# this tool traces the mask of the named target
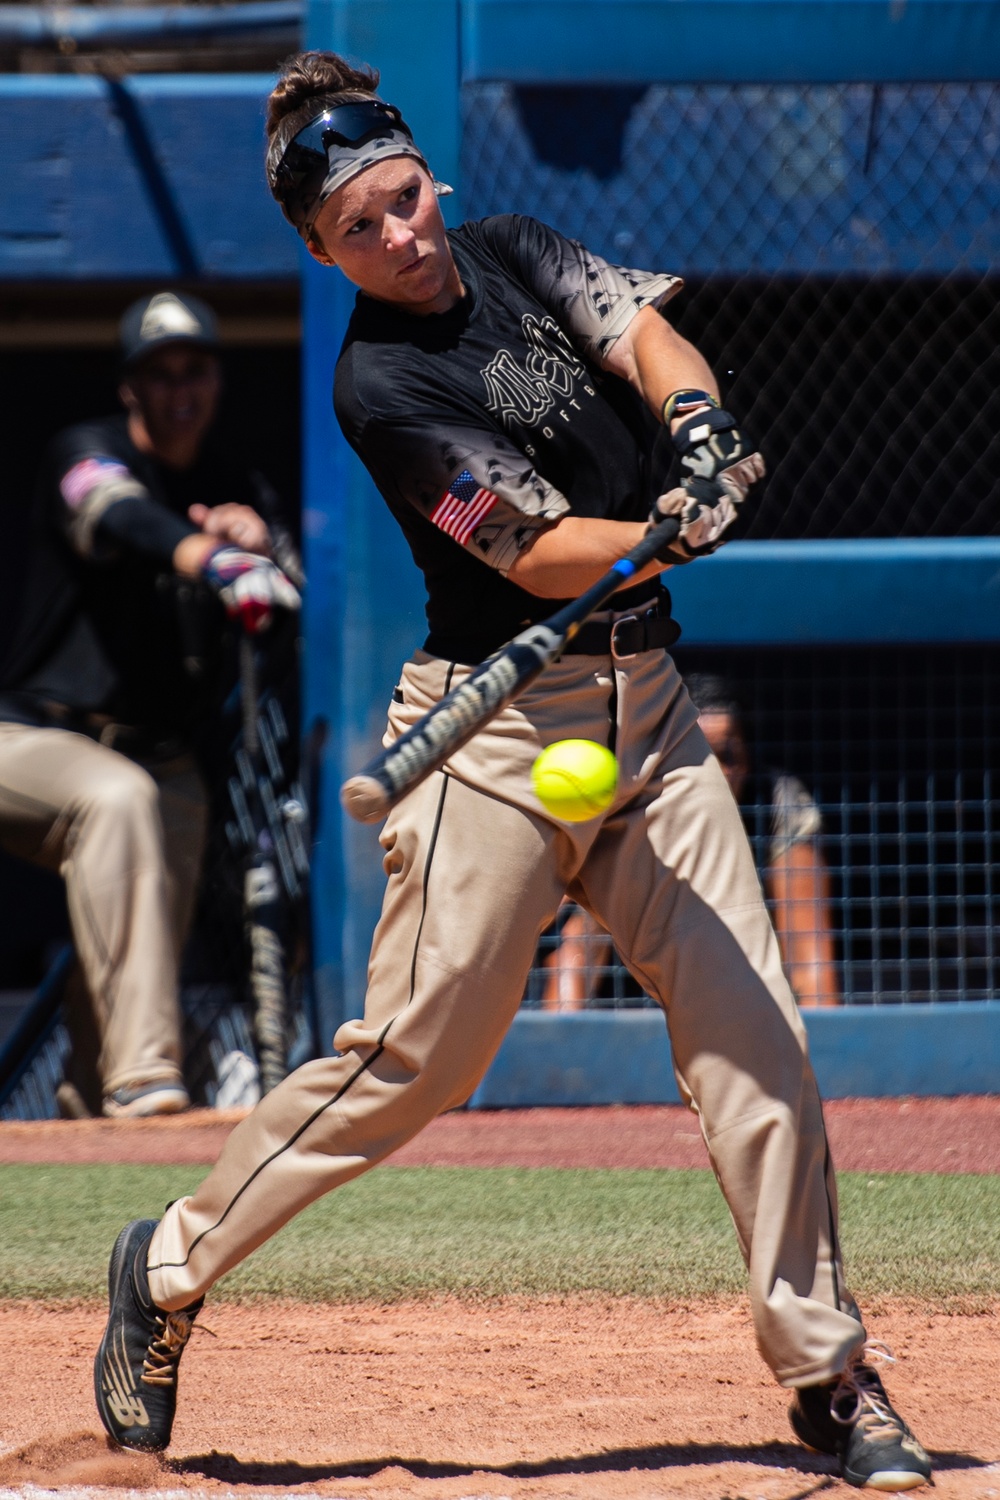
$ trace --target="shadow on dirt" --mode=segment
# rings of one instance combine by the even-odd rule
[[[419,1479],[440,1479],[485,1474],[524,1479],[553,1476],[720,1465],[734,1462],[816,1476],[835,1472],[835,1460],[812,1455],[793,1443],[734,1445],[691,1443],[605,1450],[599,1453],[521,1461],[497,1465],[416,1459],[395,1456],[320,1464],[301,1464],[290,1461],[264,1462],[217,1453],[171,1460],[169,1465],[175,1472],[200,1476],[230,1484],[269,1486],[297,1486],[326,1480],[368,1478],[387,1469],[398,1468]],[[986,1467],[991,1461],[955,1451],[931,1453],[936,1469],[974,1469]],[[815,1486],[804,1493],[813,1494]]]

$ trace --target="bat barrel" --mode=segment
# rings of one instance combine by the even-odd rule
[[[352,818],[360,822],[369,823],[378,821],[386,816],[392,805],[390,794],[377,778],[361,773],[347,780],[343,785],[340,792],[342,805]]]

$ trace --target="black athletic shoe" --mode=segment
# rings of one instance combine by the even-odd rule
[[[102,1110],[103,1116],[117,1118],[146,1118],[183,1112],[190,1107],[190,1099],[183,1083],[167,1080],[151,1082],[139,1082],[120,1088],[104,1097]]]
[[[146,1271],[147,1248],[158,1221],[132,1220],[116,1239],[109,1266],[109,1321],[94,1362],[96,1405],[107,1432],[118,1444],[132,1449],[163,1450],[169,1443],[176,1405],[178,1364],[203,1299],[182,1310],[168,1313],[151,1302]]]
[[[791,1426],[802,1443],[817,1451],[839,1457],[843,1479],[853,1486],[892,1492],[909,1490],[931,1482],[932,1463],[922,1446],[890,1403],[879,1375],[866,1358],[892,1359],[884,1347],[869,1343],[836,1381],[798,1389],[789,1411]]]

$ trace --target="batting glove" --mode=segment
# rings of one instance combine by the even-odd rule
[[[224,547],[213,553],[204,566],[203,576],[217,594],[231,618],[238,619],[247,632],[256,633],[264,630],[270,625],[274,608],[297,610],[301,603],[300,594],[282,571],[269,559],[232,547]]]
[[[672,438],[681,458],[681,485],[657,498],[649,520],[652,526],[669,516],[679,516],[681,523],[678,537],[665,549],[673,563],[686,563],[713,552],[726,541],[724,533],[733,524],[752,484],[764,477],[765,465],[761,453],[751,450],[728,412],[707,405],[680,423]]]

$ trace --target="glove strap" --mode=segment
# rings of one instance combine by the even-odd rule
[[[702,446],[713,434],[731,433],[742,448],[742,442],[733,415],[717,407],[707,410],[703,410],[685,418],[672,434],[672,443],[682,459]],[[734,450],[733,457],[738,456]]]
[[[202,566],[202,575],[219,589],[231,583],[238,577],[264,560],[255,554],[251,554],[233,545],[223,544],[211,553]]]
[[[694,389],[682,389],[669,394],[662,407],[661,420],[664,426],[668,426],[672,419],[687,416],[699,408],[707,405],[719,409],[719,402],[706,391]]]

